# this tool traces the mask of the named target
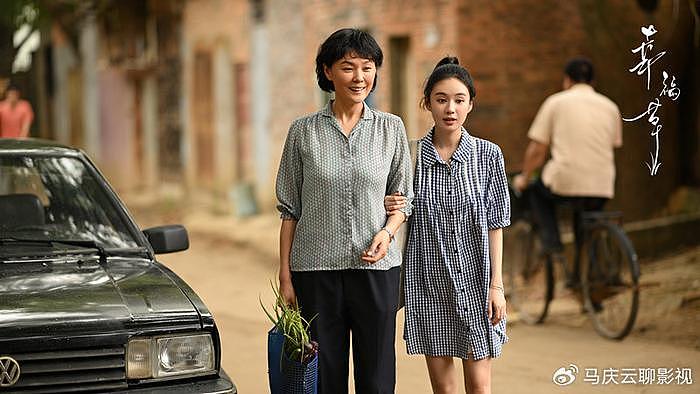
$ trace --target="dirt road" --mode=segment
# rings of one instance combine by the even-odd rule
[[[604,392],[637,393],[700,393],[698,384],[680,384],[674,379],[669,385],[639,384],[639,368],[652,368],[656,376],[666,368],[690,368],[693,381],[700,372],[700,312],[696,295],[700,284],[700,248],[661,262],[649,263],[644,266],[645,279],[656,284],[642,295],[639,320],[632,335],[622,342],[613,342],[600,338],[589,325],[584,315],[557,310],[545,325],[536,327],[515,323],[509,325],[510,342],[504,347],[504,355],[494,363],[493,377],[494,393],[589,393]],[[161,260],[185,279],[200,295],[214,313],[223,339],[223,365],[242,393],[267,393],[266,354],[266,332],[270,325],[260,308],[259,297],[268,305],[272,302],[269,280],[276,278],[278,221],[275,217],[265,216],[235,223],[228,219],[197,215],[158,220],[149,215],[135,215],[143,226],[176,219],[186,224],[190,230],[191,248],[187,252],[161,256]],[[396,345],[398,360],[397,393],[430,393],[430,388],[423,358],[406,356],[404,343],[398,336]],[[574,363],[580,371],[571,385],[560,387],[552,382],[553,373],[560,367],[568,367]],[[601,384],[584,381],[585,376],[593,377],[593,369],[599,376]],[[624,380],[638,382],[634,384],[623,384],[623,369],[635,377],[625,376]],[[618,383],[601,383],[605,373]],[[398,333],[403,329],[403,313],[399,313]]]

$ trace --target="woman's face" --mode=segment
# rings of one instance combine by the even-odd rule
[[[336,99],[344,102],[359,103],[363,102],[372,90],[376,74],[376,69],[374,61],[367,59],[358,57],[353,54],[346,54],[344,57],[336,61],[330,68],[324,67],[326,77],[333,83]]]
[[[436,129],[449,132],[461,130],[461,126],[465,121],[468,114],[473,107],[470,95],[466,85],[456,78],[448,78],[440,81],[435,84],[431,92],[428,109],[430,110],[435,123]]]

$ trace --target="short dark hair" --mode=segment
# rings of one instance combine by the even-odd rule
[[[590,84],[594,77],[594,70],[592,62],[588,59],[583,57],[577,57],[569,60],[565,67],[564,71],[567,76],[575,83],[585,83]]]
[[[466,68],[460,65],[457,57],[452,57],[448,56],[439,61],[425,83],[422,100],[420,104],[422,108],[427,109],[430,101],[430,95],[435,85],[440,81],[451,78],[455,78],[461,81],[468,89],[470,96],[470,101],[474,100],[476,93],[472,77]]]
[[[316,71],[318,84],[321,89],[327,92],[335,91],[333,84],[326,76],[324,70],[324,66],[329,68],[338,60],[349,54],[353,54],[359,57],[373,61],[377,69],[382,65],[383,59],[383,54],[381,49],[373,37],[368,33],[358,29],[350,28],[346,28],[335,31],[320,45],[316,58]],[[377,77],[376,74],[372,91],[377,87]]]
[[[6,86],[5,91],[7,92],[11,90],[13,90],[19,92],[20,92],[19,86],[11,82]]]

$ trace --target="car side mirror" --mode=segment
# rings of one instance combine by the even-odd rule
[[[152,227],[143,231],[143,232],[154,250],[155,254],[162,254],[182,251],[189,249],[189,241],[187,231],[183,225],[167,225],[165,226]]]

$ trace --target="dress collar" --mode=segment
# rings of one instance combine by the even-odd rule
[[[433,144],[434,126],[428,132],[421,140],[421,146],[422,162],[425,167],[429,167],[434,165],[439,162],[443,162]],[[463,163],[467,161],[474,145],[474,140],[464,127],[461,127],[461,136],[459,144],[451,159]]]

